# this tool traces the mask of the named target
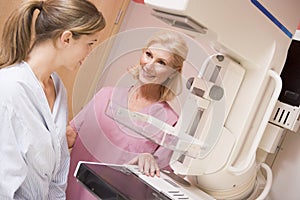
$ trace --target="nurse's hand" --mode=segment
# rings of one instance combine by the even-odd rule
[[[141,154],[140,154],[127,163],[127,164],[134,165],[138,165],[139,171],[146,175],[147,176],[152,176],[152,177],[156,175],[156,176],[160,177],[160,170],[158,166],[154,156],[152,154],[148,153],[143,153]]]
[[[73,128],[69,125],[68,127],[67,125],[66,131],[67,141],[69,149],[72,148],[76,140],[77,136],[77,132],[73,130]]]

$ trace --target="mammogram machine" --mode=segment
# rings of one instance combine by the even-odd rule
[[[144,176],[138,172],[134,166],[107,165],[96,163],[79,163],[76,174],[77,178],[99,197],[105,199],[229,199],[266,199],[272,183],[272,172],[270,168],[265,162],[268,153],[274,153],[285,128],[296,132],[299,126],[299,109],[297,89],[290,89],[280,76],[282,70],[290,72],[285,64],[292,38],[300,21],[299,9],[300,1],[294,0],[283,1],[247,0],[226,0],[221,1],[213,0],[208,1],[202,0],[144,0],[145,5],[153,8],[153,15],[158,18],[184,32],[198,41],[202,41],[210,47],[209,55],[199,68],[197,74],[188,78],[186,82],[188,93],[182,105],[179,121],[175,127],[171,127],[153,118],[119,108],[116,112],[115,119],[121,123],[129,123],[128,119],[135,121],[141,120],[160,128],[166,136],[171,135],[177,138],[176,143],[169,142],[165,137],[157,138],[150,138],[147,131],[136,129],[136,131],[162,145],[175,150],[170,163],[175,173],[162,173],[162,178],[153,178]],[[107,188],[105,197],[97,187]]]

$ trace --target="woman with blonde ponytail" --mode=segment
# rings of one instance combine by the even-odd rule
[[[65,87],[55,71],[61,67],[72,70],[80,66],[98,39],[99,33],[105,26],[105,19],[93,4],[86,0],[25,0],[9,17],[4,26],[0,50],[0,161],[0,199],[28,199],[35,200],[54,199],[66,199],[65,192],[69,167],[69,152],[66,138],[67,114],[67,97]]]

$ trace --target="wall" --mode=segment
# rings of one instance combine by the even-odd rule
[[[13,9],[17,7],[20,3],[20,0],[10,0],[8,4],[8,2],[4,0],[0,0],[0,32],[2,35],[2,31],[3,29],[4,23],[6,19]]]

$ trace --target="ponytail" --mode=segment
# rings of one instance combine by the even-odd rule
[[[1,46],[0,53],[0,68],[2,68],[21,61],[25,59],[30,51],[30,47],[32,34],[32,29],[31,31],[32,24],[33,14],[36,9],[40,9],[41,4],[42,5],[41,1],[36,0],[34,1],[26,1],[22,4],[20,8],[11,13],[5,24],[3,29]]]
[[[74,39],[78,39],[82,35],[87,35],[92,34],[101,30],[105,27],[105,20],[101,12],[97,10],[94,4],[93,4],[87,0],[46,0],[42,1],[38,0],[27,0],[22,3],[21,7],[10,15],[4,26],[0,51],[0,69],[27,59],[31,49],[37,44],[47,40],[52,40],[55,44],[55,42],[65,30],[71,31]],[[35,20],[33,20],[36,8],[40,11]],[[32,30],[34,30],[34,35],[32,34]]]

